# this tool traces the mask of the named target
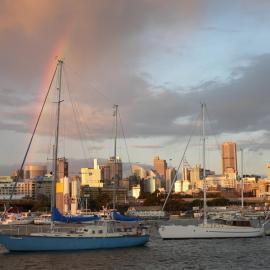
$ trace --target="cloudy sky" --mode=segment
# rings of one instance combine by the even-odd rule
[[[62,114],[60,153],[71,159],[85,160],[84,166],[89,166],[87,160],[94,157],[106,158],[113,153],[113,104],[119,104],[121,120],[126,140],[120,139],[118,153],[124,161],[152,164],[154,154],[168,160],[171,165],[177,166],[200,111],[200,102],[207,103],[207,167],[220,172],[220,153],[217,146],[225,141],[234,141],[244,149],[244,170],[248,173],[266,174],[265,166],[270,159],[270,2],[266,0],[230,0],[226,1],[204,0],[80,0],[76,1],[62,0],[24,0],[16,1],[0,0],[0,150],[0,174],[10,174],[9,170],[21,162],[58,58],[64,58]],[[48,162],[54,127],[55,96],[51,92],[27,162]],[[185,157],[191,165],[201,162],[199,128]],[[121,127],[118,135],[123,138]]]

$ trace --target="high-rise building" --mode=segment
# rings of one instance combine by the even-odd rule
[[[183,167],[182,170],[182,180],[186,180],[190,181],[191,175],[190,177],[191,173],[191,168]]]
[[[237,171],[237,156],[236,147],[236,143],[232,142],[226,142],[222,144],[222,174],[224,175],[228,173],[236,173]]]
[[[144,192],[153,193],[155,192],[156,188],[156,179],[152,176],[150,176],[145,179],[144,180],[144,184],[143,187],[144,185],[143,189],[144,187]]]
[[[102,178],[104,182],[105,187],[106,186],[110,186],[111,182],[110,173],[110,166],[108,165],[99,165],[100,168],[102,172]]]
[[[71,179],[71,191],[70,195],[71,199],[71,203],[70,208],[72,216],[77,214],[78,203],[80,200],[80,180],[78,176],[73,176]]]
[[[116,160],[115,157],[110,157],[107,162],[107,166],[109,166],[110,170],[110,181],[112,182],[116,180],[116,187],[120,186],[119,185],[119,179],[120,181],[123,177],[123,173],[122,162],[120,157],[116,157]]]
[[[198,164],[194,166],[196,167],[191,168],[190,171],[190,180],[191,188],[194,189],[202,189],[203,185],[203,169],[200,164]],[[205,177],[209,176],[210,175],[214,175],[215,173],[215,172],[208,169],[205,169]]]
[[[171,167],[170,167],[166,169],[166,184],[165,189],[166,187],[166,192],[169,192],[171,188],[171,186],[176,174],[176,172],[175,168]]]
[[[192,189],[196,189],[200,187],[202,185],[200,184],[202,179],[203,179],[203,170],[200,165],[197,164],[196,166],[191,169],[190,174],[190,180]]]
[[[94,159],[94,168],[81,168],[81,185],[87,185],[90,187],[103,187],[103,183],[104,179],[103,176],[103,172],[100,168],[97,162],[97,159]]]
[[[62,179],[60,178],[68,177],[68,162],[66,158],[64,157],[60,158],[58,158],[57,163],[57,174],[58,178],[56,179]]]
[[[162,160],[158,157],[160,156],[155,156],[154,159],[154,170],[158,173],[162,180],[162,184],[161,182],[162,187],[165,187],[166,174],[167,164],[166,160]]]

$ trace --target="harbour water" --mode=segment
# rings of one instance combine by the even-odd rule
[[[270,269],[270,258],[269,254],[270,246],[270,237],[243,239],[216,239],[194,240],[172,240],[164,241],[159,237],[156,224],[151,229],[151,241],[144,247],[123,249],[91,251],[75,252],[59,252],[17,253],[5,253],[4,248],[0,249],[0,269],[23,269],[27,270],[34,269],[114,269],[212,269]]]

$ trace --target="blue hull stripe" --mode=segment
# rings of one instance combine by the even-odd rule
[[[54,251],[77,250],[106,249],[121,248],[127,247],[140,246],[146,244],[149,240],[149,235],[139,236],[110,237],[104,237],[100,238],[96,237],[76,237],[72,238],[62,237],[54,237],[32,236],[20,236],[0,235],[0,244],[4,245],[9,251]]]

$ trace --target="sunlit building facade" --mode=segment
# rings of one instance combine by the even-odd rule
[[[228,173],[237,173],[237,158],[236,143],[234,142],[226,142],[222,144],[222,174],[224,175]]]

